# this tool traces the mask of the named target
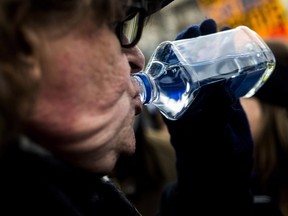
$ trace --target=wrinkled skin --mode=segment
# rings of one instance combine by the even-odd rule
[[[140,71],[144,65],[144,57],[141,51],[136,47],[129,49],[122,49],[119,42],[112,29],[106,25],[98,26],[88,16],[67,34],[56,36],[50,33],[39,31],[41,46],[37,47],[40,55],[40,70],[42,74],[42,79],[40,85],[40,90],[34,109],[34,114],[28,122],[26,131],[33,140],[64,159],[82,168],[105,174],[113,169],[119,154],[132,154],[135,150],[135,140],[133,126],[135,116],[141,112],[142,106],[138,97],[139,89],[130,77],[131,73]]]

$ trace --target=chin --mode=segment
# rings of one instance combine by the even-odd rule
[[[136,149],[136,142],[134,132],[132,134],[134,135],[128,140],[130,141],[125,144],[124,145],[124,149],[123,154],[126,155],[133,155],[135,153]]]
[[[108,156],[110,157],[105,160],[101,161],[83,161],[80,163],[79,163],[75,165],[89,172],[96,173],[101,176],[102,175],[106,175],[110,174],[113,170],[115,166],[118,159],[118,157],[114,156]]]

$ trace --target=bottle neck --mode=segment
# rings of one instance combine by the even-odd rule
[[[151,80],[150,80],[148,75],[147,74],[142,72],[139,72],[132,75],[132,77],[136,82],[139,86],[141,91],[140,92],[139,97],[140,95],[140,99],[142,103],[143,104],[147,104],[151,103],[152,99],[152,89]]]

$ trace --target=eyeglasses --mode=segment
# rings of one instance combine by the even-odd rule
[[[144,25],[146,11],[142,8],[132,8],[126,13],[128,14],[125,19],[117,24],[116,29],[116,34],[119,40],[122,47],[125,48],[130,48],[134,46],[138,43],[141,38],[142,33]]]

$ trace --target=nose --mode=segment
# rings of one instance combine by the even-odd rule
[[[131,48],[123,48],[123,50],[128,59],[131,69],[131,73],[135,73],[140,71],[143,70],[145,63],[145,59],[144,55],[141,50],[140,50],[138,46],[135,46]]]

